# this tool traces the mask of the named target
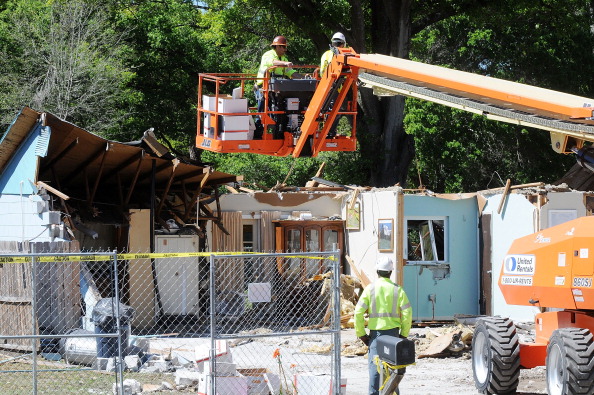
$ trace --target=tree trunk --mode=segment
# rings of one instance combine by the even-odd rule
[[[369,181],[370,185],[382,187],[392,186],[398,183],[405,187],[409,166],[414,156],[414,139],[404,131],[404,100],[403,96],[385,97],[378,98],[372,94],[371,89],[363,88],[360,91],[360,106],[362,115],[359,119],[359,133],[362,156],[374,161],[370,170]],[[371,5],[373,14],[372,48],[373,52],[406,58],[408,56],[411,31],[410,26],[410,12],[411,0],[374,0]]]
[[[319,24],[334,31],[342,31],[346,36],[348,45],[352,46],[357,53],[377,53],[404,58],[408,57],[411,34],[411,8],[412,0],[349,0],[350,10],[350,25],[339,19],[320,19],[319,4],[312,0],[289,2],[282,0],[269,0],[298,26],[305,30],[320,51],[327,49],[328,37],[322,35]],[[414,156],[414,139],[405,133],[403,128],[404,108],[404,97],[375,97],[369,88],[361,88],[359,97],[360,113],[357,124],[361,156],[371,162],[368,183],[372,186],[391,186],[397,183],[405,187],[409,165]],[[369,18],[367,9],[371,9],[371,22]],[[311,23],[312,20],[320,20],[320,24]],[[371,30],[366,32],[368,25]]]

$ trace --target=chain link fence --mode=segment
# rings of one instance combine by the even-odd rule
[[[176,389],[178,393],[225,394],[341,394],[340,364],[340,335],[340,289],[338,252],[329,253],[212,255],[204,253],[117,254],[99,253],[45,253],[0,255],[0,394],[42,394],[128,394]]]

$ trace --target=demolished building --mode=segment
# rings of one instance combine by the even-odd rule
[[[51,114],[26,107],[18,114],[0,142],[0,248],[3,253],[102,251],[155,252],[158,234],[173,238],[191,237],[193,251],[203,251],[206,242],[201,236],[207,222],[212,222],[223,228],[219,213],[211,211],[205,203],[218,201],[218,186],[241,179],[236,176],[216,171],[208,166],[174,156],[148,132],[139,142],[121,143],[104,139]],[[42,329],[57,333],[78,326],[81,318],[97,299],[113,294],[105,273],[96,266],[78,262],[64,270],[52,265],[40,266],[40,270],[51,271],[52,282],[39,283],[44,303],[38,306]],[[153,324],[160,313],[156,308],[155,269],[141,259],[121,262],[119,268],[122,300],[137,310],[135,325],[147,327]],[[10,307],[16,297],[19,301],[20,314],[31,316],[31,293],[17,265],[2,265],[0,271],[5,285],[0,292],[0,311]],[[85,301],[81,306],[81,292]]]

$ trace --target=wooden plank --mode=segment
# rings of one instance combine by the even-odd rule
[[[0,303],[11,304],[31,304],[31,300],[28,298],[23,297],[7,296],[0,296]]]
[[[497,213],[500,214],[502,210],[504,204],[507,198],[511,185],[511,180],[509,179],[507,179],[506,185],[498,208]]]
[[[38,188],[41,187],[52,193],[57,196],[64,200],[69,200],[70,198],[69,196],[41,181],[38,181],[36,184]]]
[[[351,257],[349,255],[345,255],[345,257],[348,262],[353,273],[361,282],[362,287],[364,288],[368,285],[371,284],[371,281],[362,270],[360,272]]]
[[[322,162],[322,163],[318,169],[314,177],[320,178],[321,177],[322,177],[326,164],[326,162]],[[309,180],[311,181],[306,182],[305,187],[316,187],[320,184],[318,182],[314,180]]]

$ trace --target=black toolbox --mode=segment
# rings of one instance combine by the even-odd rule
[[[397,337],[386,335],[379,335],[376,340],[376,347],[378,355],[380,359],[394,365],[409,365],[415,363],[415,345],[414,341]]]

